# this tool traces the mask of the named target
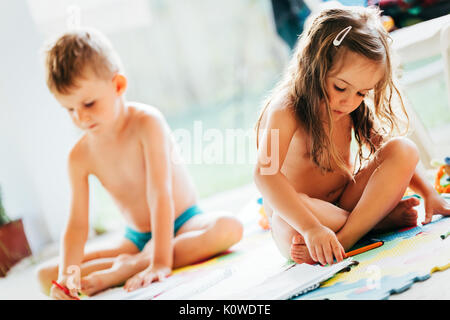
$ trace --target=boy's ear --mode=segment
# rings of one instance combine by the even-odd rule
[[[126,91],[127,85],[127,78],[122,74],[118,73],[114,75],[113,80],[113,84],[115,88],[117,95],[122,95]]]

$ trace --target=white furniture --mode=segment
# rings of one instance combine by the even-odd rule
[[[443,74],[446,82],[447,94],[447,99],[450,111],[450,14],[444,16],[420,23],[391,32],[391,36],[393,40],[393,48],[400,59],[400,63],[403,64],[439,55],[442,55],[442,60],[438,60],[408,74],[405,74],[401,82],[406,91],[412,86],[427,81],[432,81]],[[421,154],[421,159],[425,167],[429,168],[431,159],[435,157],[441,158],[443,156],[442,151],[450,149],[445,145],[435,145],[424,126],[417,115],[411,107],[408,107],[408,111],[411,116],[413,122],[414,130],[411,137],[418,146]]]

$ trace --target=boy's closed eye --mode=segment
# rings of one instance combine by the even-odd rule
[[[88,108],[92,107],[95,103],[95,101],[90,101],[85,103],[84,102],[84,106]]]

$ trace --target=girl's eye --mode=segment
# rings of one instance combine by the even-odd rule
[[[95,102],[96,101],[92,101],[92,102],[85,103],[84,106],[88,108],[93,106]]]
[[[334,84],[334,88],[338,91],[342,92],[346,89],[345,88],[341,88],[335,85]]]
[[[366,95],[367,94],[363,94],[358,92],[357,94],[362,97],[365,97]]]
[[[73,108],[69,108],[68,110],[69,112],[73,112],[75,110]]]

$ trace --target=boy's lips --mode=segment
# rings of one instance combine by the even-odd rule
[[[89,126],[88,125],[87,129],[92,129],[97,126],[97,124],[93,124]]]

